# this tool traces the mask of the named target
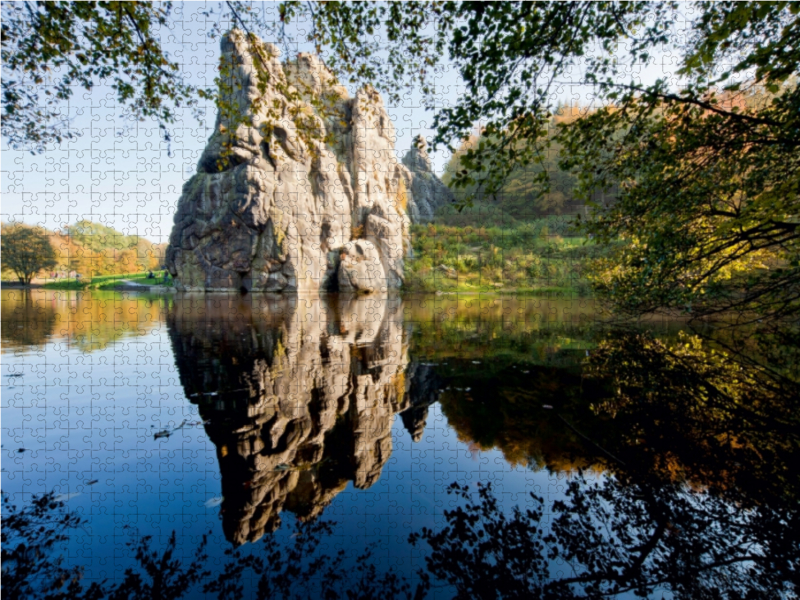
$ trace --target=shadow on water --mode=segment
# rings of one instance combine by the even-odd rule
[[[771,359],[782,354],[770,337],[764,351],[722,332],[715,338],[695,335],[674,326],[631,329],[590,327],[591,312],[548,320],[555,307],[510,300],[475,301],[332,296],[320,300],[297,297],[187,295],[163,308],[180,382],[188,401],[197,405],[207,433],[216,450],[222,482],[221,527],[230,545],[223,558],[209,558],[207,541],[130,536],[131,569],[111,581],[82,584],[79,567],[58,563],[59,549],[81,522],[50,494],[17,508],[4,496],[3,527],[3,594],[13,598],[93,598],[262,597],[389,598],[402,597],[512,598],[637,597],[716,598],[795,598],[800,577],[798,497],[800,483],[798,389],[791,363]],[[387,570],[372,551],[347,547],[332,552],[340,524],[325,517],[325,510],[349,483],[362,490],[376,484],[393,451],[391,428],[397,414],[414,442],[420,442],[431,406],[438,402],[449,427],[476,449],[498,449],[509,464],[554,474],[558,489],[535,489],[508,502],[501,487],[452,484],[436,526],[410,531],[410,542],[420,558],[417,573]],[[273,536],[284,510],[295,514],[284,542]]]

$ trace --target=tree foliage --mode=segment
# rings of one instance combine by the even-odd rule
[[[84,276],[124,274],[159,268],[163,258],[164,245],[154,243],[138,235],[126,235],[112,228],[83,219],[56,232],[21,225],[4,226],[2,238],[3,270],[14,271],[25,285],[41,270],[53,270],[63,275],[69,272],[79,273]]]
[[[22,285],[30,285],[32,278],[43,269],[49,269],[55,267],[57,263],[56,253],[46,233],[41,229],[18,224],[3,227],[0,236],[0,242],[2,246],[2,269],[14,272]]]
[[[577,192],[578,179],[576,174],[564,168],[559,164],[563,151],[561,143],[555,138],[560,126],[567,124],[591,112],[591,108],[572,103],[564,104],[558,103],[549,122],[546,144],[536,162],[532,164],[516,164],[507,172],[501,186],[491,195],[480,183],[490,175],[485,168],[478,172],[471,172],[472,182],[461,182],[457,185],[459,174],[465,167],[469,151],[478,148],[484,135],[481,131],[477,131],[464,140],[450,158],[442,176],[443,182],[454,187],[456,194],[455,210],[468,216],[477,207],[480,212],[491,210],[499,211],[512,219],[527,220],[548,215],[575,215],[584,209],[585,201]],[[522,148],[525,142],[519,141],[515,144]],[[499,140],[488,140],[491,145]]]
[[[59,268],[65,271],[74,271],[86,275],[108,275],[143,271],[159,267],[163,254],[163,248],[138,235],[127,235],[107,226],[87,220],[81,220],[53,235],[58,239],[59,253]]]
[[[93,251],[98,252],[108,249],[122,250],[136,246],[140,239],[138,235],[128,236],[108,226],[86,220],[82,220],[63,228],[62,235],[67,236],[73,241]]]
[[[71,118],[65,105],[79,89],[90,90],[104,81],[113,89],[119,103],[127,107],[130,117],[137,119],[152,117],[158,120],[162,128],[175,120],[177,107],[194,105],[202,91],[184,81],[179,63],[171,59],[163,48],[158,29],[170,21],[172,2],[155,3],[139,1],[125,2],[85,2],[49,1],[9,3],[2,4],[2,133],[12,147],[38,151],[79,134],[70,125]]]

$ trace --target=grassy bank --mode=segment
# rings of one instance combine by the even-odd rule
[[[92,278],[66,278],[47,282],[42,286],[46,289],[73,290],[96,289],[111,289],[129,282],[152,286],[157,286],[172,287],[173,283],[172,279],[166,284],[163,283],[163,278],[159,276],[155,279],[147,279],[147,272],[136,272],[134,273],[120,274],[101,276],[96,276]]]
[[[452,223],[447,218],[442,222],[411,226],[411,237],[413,256],[406,261],[406,292],[489,292],[571,297],[590,297],[591,289],[584,275],[588,259],[599,255],[602,249],[585,237],[575,235],[566,217],[545,217],[526,221],[507,220],[501,225],[487,218],[486,225]],[[157,279],[147,279],[147,271],[81,278],[61,279],[44,283],[43,288],[64,290],[109,289],[124,285],[126,281],[149,286],[173,286],[173,281],[162,284],[161,270]]]
[[[503,228],[496,226],[481,227],[434,224],[412,226],[412,239],[413,257],[406,262],[406,288],[412,291],[510,292],[585,297],[591,295],[590,286],[583,275],[587,259],[597,256],[601,249],[587,238],[571,235],[564,218],[543,218]]]

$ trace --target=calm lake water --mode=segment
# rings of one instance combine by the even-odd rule
[[[797,421],[781,421],[777,430],[727,391],[718,398],[692,376],[704,371],[662,349],[683,339],[684,323],[651,321],[624,333],[601,323],[593,301],[490,296],[324,297],[56,292],[3,289],[2,302],[2,491],[19,506],[48,491],[83,521],[55,551],[83,570],[83,584],[121,585],[127,568],[137,569],[136,544],[161,553],[174,533],[177,565],[205,564],[207,573],[183,587],[138,589],[137,597],[217,597],[225,584],[241,586],[233,596],[303,597],[321,590],[356,591],[364,597],[403,597],[402,583],[431,597],[561,597],[603,594],[620,597],[735,597],[736,593],[792,596],[798,568]],[[646,404],[667,389],[669,402]],[[202,559],[194,555],[207,536]],[[613,402],[620,394],[636,402]]]

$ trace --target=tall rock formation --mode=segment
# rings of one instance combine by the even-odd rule
[[[197,173],[183,187],[165,261],[179,291],[286,291],[311,292],[326,288],[362,292],[394,290],[403,284],[403,259],[409,247],[408,185],[418,178],[396,159],[394,145],[395,131],[379,93],[370,87],[362,88],[353,99],[315,55],[300,54],[295,61],[281,64],[277,47],[257,40],[251,44],[240,30],[232,30],[221,40],[220,91],[223,101],[213,133],[198,163]]]
[[[437,209],[454,201],[454,195],[451,191],[432,171],[430,159],[427,152],[427,145],[423,137],[417,136],[411,148],[402,159],[403,165],[408,169],[407,173],[406,186],[409,192],[408,213],[412,222],[424,222],[431,221],[434,217]]]

